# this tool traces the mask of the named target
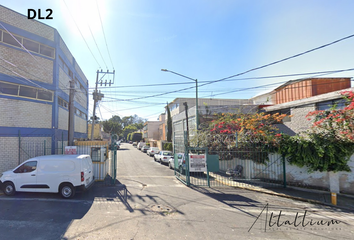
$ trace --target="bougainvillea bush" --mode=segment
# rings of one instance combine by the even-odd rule
[[[281,122],[286,115],[284,114],[268,114],[263,112],[261,113],[239,113],[235,114],[229,113],[225,113],[217,115],[215,120],[210,122],[209,126],[200,131],[191,139],[192,145],[197,145],[201,147],[209,147],[209,154],[219,154],[221,160],[227,160],[236,157],[244,159],[251,159],[257,162],[264,163],[268,158],[269,148],[276,149],[280,142],[279,134],[274,124]]]
[[[348,164],[349,159],[354,153],[354,93],[351,91],[346,91],[341,93],[344,98],[347,99],[347,106],[342,109],[336,109],[335,105],[328,110],[314,111],[308,113],[307,117],[309,121],[313,121],[313,124],[310,130],[305,134],[289,137],[284,136],[280,139],[279,152],[288,158],[289,163],[301,167],[306,166],[310,172],[315,171],[350,171]]]

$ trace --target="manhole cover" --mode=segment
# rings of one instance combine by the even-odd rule
[[[169,206],[159,205],[150,205],[148,208],[150,211],[158,214],[163,215],[165,216],[173,213],[177,211],[173,208]]]

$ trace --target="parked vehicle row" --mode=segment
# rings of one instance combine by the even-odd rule
[[[168,165],[172,170],[174,167],[174,163],[173,154],[171,151],[163,150],[161,150],[157,147],[151,147],[145,144],[147,143],[143,142],[139,142],[136,147],[139,150],[154,158],[154,161],[158,162],[164,165]],[[173,162],[173,163],[169,163],[172,162]]]

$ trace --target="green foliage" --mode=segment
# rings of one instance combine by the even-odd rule
[[[172,151],[173,150],[172,146],[172,142],[166,142],[168,143],[164,143],[163,148],[165,150]]]
[[[111,119],[108,120],[103,122],[102,123],[104,131],[105,132],[113,134],[117,134],[117,135],[121,134],[122,130],[122,128],[121,123],[116,121]],[[115,116],[112,118],[117,117],[119,116]]]
[[[138,130],[137,129],[135,126],[131,125],[128,126],[123,129],[123,134],[124,138],[126,138],[129,142],[128,135],[128,134],[132,133]]]
[[[334,136],[326,134],[310,133],[305,136],[284,136],[280,144],[278,151],[281,154],[286,157],[291,165],[295,165],[299,167],[307,167],[309,172],[318,171],[323,172],[334,171],[332,172],[343,171],[351,171],[347,163],[354,152],[354,143],[346,141],[338,141]]]
[[[132,133],[129,133],[127,136],[127,140],[130,141],[132,140]]]

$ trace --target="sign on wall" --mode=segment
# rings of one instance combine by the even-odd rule
[[[75,155],[77,154],[77,150],[76,146],[66,146],[65,149],[65,154],[68,155]]]

